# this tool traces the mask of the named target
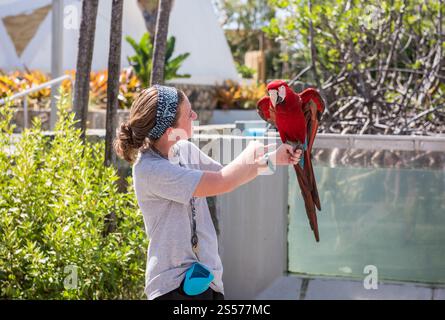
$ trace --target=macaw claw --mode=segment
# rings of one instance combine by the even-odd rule
[[[285,142],[293,147],[293,151],[296,152],[294,151],[301,150],[303,153],[304,149],[304,145],[301,143],[299,142],[287,141]]]

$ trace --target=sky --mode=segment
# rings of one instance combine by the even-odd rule
[[[219,18],[219,21],[221,25],[223,21],[222,13],[220,13],[215,3],[216,3],[217,0],[211,0],[216,14]],[[289,13],[282,9],[278,9],[276,10],[277,18],[280,19],[284,19],[288,14]],[[231,23],[224,26],[221,26],[225,29],[233,29],[237,28],[237,27],[236,23]],[[245,0],[239,0],[245,3],[247,1]]]

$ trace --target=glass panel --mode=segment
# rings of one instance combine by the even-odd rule
[[[316,243],[305,212],[303,201],[293,167],[289,172],[289,236],[289,272],[317,275],[359,277],[363,280],[365,266],[372,265],[377,266],[379,279],[422,282],[427,283],[445,283],[445,154],[436,152],[402,152],[327,149],[314,151],[314,170],[318,186],[322,210],[317,215],[320,234],[320,242]]]

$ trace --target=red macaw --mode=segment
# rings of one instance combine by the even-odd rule
[[[278,130],[282,142],[290,144],[303,151],[300,163],[294,166],[298,181],[305,204],[306,212],[317,243],[319,240],[319,236],[316,212],[316,208],[321,209],[319,197],[312,165],[311,158],[311,152],[320,119],[325,107],[324,102],[318,91],[312,88],[307,89],[300,93],[296,93],[289,87],[287,83],[281,80],[274,80],[267,85],[267,89],[269,96],[265,96],[257,102],[257,110],[261,118],[275,126]]]

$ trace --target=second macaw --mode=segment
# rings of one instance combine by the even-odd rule
[[[301,191],[305,204],[306,213],[317,242],[319,241],[319,233],[316,213],[316,209],[321,210],[320,202],[311,160],[311,152],[320,119],[325,107],[324,102],[318,91],[312,88],[307,89],[299,93],[295,93],[284,80],[275,80],[267,85],[268,95],[259,100],[257,104],[257,111],[262,118],[276,127],[283,143],[288,143],[303,151],[299,164],[294,166]]]

